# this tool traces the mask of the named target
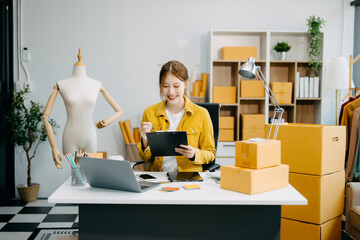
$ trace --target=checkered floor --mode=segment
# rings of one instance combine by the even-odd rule
[[[29,203],[24,203],[19,200],[15,200],[4,202],[0,202],[0,240],[27,240],[32,233],[37,228],[78,228],[78,204],[56,204],[48,203],[47,199],[39,199],[35,202]]]

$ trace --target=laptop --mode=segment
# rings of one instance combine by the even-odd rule
[[[160,185],[159,183],[140,181],[138,181],[132,169],[129,161],[116,160],[108,159],[103,159],[83,157],[77,157],[79,162],[81,171],[83,173],[91,187],[110,189],[126,191],[137,192],[143,192],[151,189],[155,187]]]

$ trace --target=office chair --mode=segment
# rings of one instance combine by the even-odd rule
[[[218,142],[219,138],[219,128],[220,112],[221,104],[219,103],[194,103],[206,109],[207,109],[211,118],[213,126],[213,132],[215,144],[215,149],[217,149]],[[203,169],[203,171],[208,171],[212,172],[219,168],[220,168],[220,164],[216,164],[216,157],[211,163],[202,165]],[[134,166],[133,167],[140,164],[144,164],[146,163],[142,160],[135,162]]]

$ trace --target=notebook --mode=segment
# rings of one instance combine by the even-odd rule
[[[89,185],[92,187],[110,189],[126,191],[137,192],[143,192],[151,189],[155,187],[160,185],[159,183],[140,181],[138,181],[131,167],[130,162],[126,161],[107,159],[89,158],[77,157],[79,162],[81,171],[84,175],[88,181]]]

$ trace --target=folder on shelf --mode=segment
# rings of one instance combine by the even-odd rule
[[[309,77],[305,77],[304,80],[305,78],[304,83],[304,97],[307,98],[309,97]]]
[[[295,89],[296,87],[296,98],[299,98],[300,96],[300,72],[297,72],[296,75],[296,81],[295,85],[296,83]]]
[[[319,87],[320,82],[319,77],[314,77],[314,98],[318,98],[320,97],[319,92],[319,91],[320,85]]]
[[[314,77],[309,77],[309,96],[310,98],[314,98]]]
[[[300,77],[300,87],[299,92],[300,98],[304,98],[305,94],[304,95],[305,85],[305,77]]]

